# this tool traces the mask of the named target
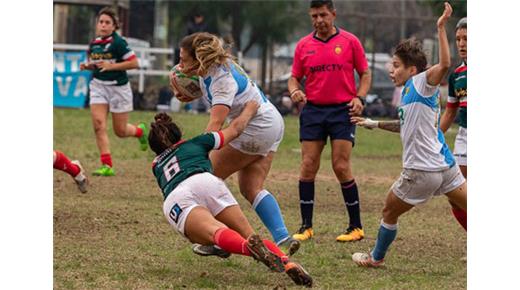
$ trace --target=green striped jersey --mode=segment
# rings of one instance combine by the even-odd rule
[[[153,173],[157,180],[158,184],[162,191],[164,199],[183,181],[194,174],[206,172],[212,173],[213,171],[208,155],[211,150],[221,148],[223,144],[223,133],[221,131],[203,134],[186,141],[181,141],[170,148],[166,150],[155,158],[152,165]]]

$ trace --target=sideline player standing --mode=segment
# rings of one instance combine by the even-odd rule
[[[369,267],[381,267],[384,263],[384,258],[389,247],[396,237],[398,218],[418,204],[425,203],[434,196],[446,195],[451,203],[455,204],[460,208],[466,211],[467,199],[467,193],[466,182],[449,149],[439,126],[440,121],[439,84],[447,72],[450,66],[449,46],[446,34],[445,25],[452,12],[451,6],[445,1],[445,8],[437,23],[439,46],[439,62],[426,70],[427,60],[419,42],[413,39],[404,40],[396,46],[389,75],[396,86],[404,85],[400,106],[398,110],[399,120],[393,121],[375,121],[358,117],[352,117],[352,121],[366,128],[378,128],[394,132],[400,132],[401,139],[403,146],[403,170],[400,177],[392,186],[388,193],[382,213],[383,217],[379,230],[375,246],[370,253],[355,253],[352,257],[353,261],[360,266]]]
[[[292,235],[296,240],[307,240],[313,236],[312,221],[315,190],[315,178],[319,169],[321,153],[327,141],[330,135],[332,151],[332,167],[341,187],[349,218],[349,225],[345,233],[338,236],[335,240],[342,242],[361,240],[364,236],[361,222],[358,189],[352,173],[350,157],[355,137],[355,125],[350,122],[349,116],[362,114],[365,98],[371,84],[371,75],[362,45],[356,36],[335,26],[336,11],[332,1],[327,0],[311,1],[309,12],[315,31],[300,40],[296,48],[292,70],[292,76],[287,83],[292,101],[305,103],[300,116],[300,137],[302,153],[302,160],[300,172],[299,190],[302,225],[297,234]],[[356,92],[354,69],[360,77],[360,85]],[[300,81],[306,76],[305,93],[300,87]]]
[[[467,22],[466,18],[461,18],[456,26],[456,43],[459,56],[463,61],[449,77],[449,94],[446,109],[441,118],[440,128],[444,133],[450,128],[459,110],[459,130],[456,139],[453,153],[456,161],[463,175],[467,180]],[[467,230],[467,216],[466,211],[462,210],[452,203],[452,211],[458,222]]]
[[[118,21],[115,11],[107,7],[99,12],[97,17],[96,32],[97,37],[90,43],[88,53],[89,63],[80,65],[81,70],[93,70],[93,78],[89,85],[91,115],[98,148],[100,152],[101,167],[93,172],[93,175],[102,176],[112,176],[116,174],[113,168],[107,132],[107,120],[108,112],[111,111],[114,132],[119,138],[137,137],[139,141],[141,150],[147,150],[146,129],[144,122],[137,125],[128,124],[129,112],[133,111],[133,98],[126,70],[138,68],[138,61],[134,52],[129,48],[127,42],[115,31],[118,27]]]

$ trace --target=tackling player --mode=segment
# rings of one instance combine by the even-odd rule
[[[97,37],[90,43],[88,53],[89,62],[80,64],[80,70],[93,70],[93,78],[89,85],[91,117],[96,137],[96,142],[100,153],[101,167],[94,171],[92,175],[101,176],[111,176],[115,175],[112,162],[107,131],[107,120],[108,112],[111,111],[114,132],[119,138],[134,137],[138,138],[141,150],[147,150],[146,129],[144,122],[137,125],[128,124],[129,112],[133,111],[133,98],[126,70],[138,68],[138,61],[134,52],[129,48],[127,42],[115,31],[118,27],[118,19],[113,9],[107,7],[102,9],[97,15],[96,33]]]
[[[234,62],[231,55],[224,49],[223,44],[217,36],[207,33],[195,33],[184,38],[180,44],[180,55],[183,72],[189,75],[197,75],[204,96],[211,105],[209,122],[206,129],[207,132],[220,130],[227,118],[232,120],[239,115],[247,101],[254,100],[261,105],[254,117],[239,137],[220,150],[211,152],[210,156],[215,176],[225,179],[237,171],[240,191],[249,202],[271,234],[276,243],[287,248],[289,255],[294,254],[300,246],[299,242],[290,236],[286,227],[278,204],[274,196],[263,186],[270,169],[274,155],[283,137],[284,131],[284,122],[281,115],[239,65]],[[175,92],[180,101],[185,101],[183,96]]]
[[[353,261],[360,266],[369,267],[378,267],[383,265],[386,252],[397,235],[397,222],[399,217],[417,205],[428,201],[431,197],[439,195],[446,195],[451,203],[455,204],[460,208],[466,211],[467,199],[467,193],[466,182],[445,141],[444,136],[440,128],[439,84],[447,72],[450,66],[450,57],[448,40],[446,34],[445,25],[452,12],[451,6],[445,1],[445,8],[437,23],[439,46],[439,62],[426,70],[427,60],[419,42],[413,39],[404,40],[396,47],[393,57],[390,73],[392,80],[396,86],[404,85],[400,107],[398,108],[399,121],[375,121],[358,117],[352,117],[352,121],[366,128],[378,128],[394,132],[400,132],[401,139],[403,144],[403,170],[400,177],[392,186],[387,196],[383,210],[383,215],[375,246],[370,253],[355,253],[352,257]]]
[[[191,242],[206,245],[217,245],[226,252],[248,256],[252,256],[263,263],[274,271],[287,273],[296,284],[312,286],[312,278],[299,264],[289,261],[288,257],[273,243],[268,240],[262,240],[254,231],[231,193],[222,180],[212,174],[212,166],[208,156],[210,151],[214,149],[220,149],[242,133],[251,119],[255,116],[259,105],[254,100],[245,104],[240,115],[236,117],[226,129],[203,134],[186,141],[181,139],[182,133],[178,127],[166,113],[157,114],[151,128],[148,139],[150,147],[157,155],[153,162],[153,173],[156,178],[164,197],[163,212],[170,225]],[[246,234],[247,240],[242,236],[237,231]]]

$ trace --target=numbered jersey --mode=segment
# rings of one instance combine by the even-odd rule
[[[439,95],[438,86],[431,86],[427,83],[426,72],[422,72],[408,80],[403,88],[401,102],[399,109],[400,127],[400,133],[403,146],[403,167],[407,169],[414,169],[426,171],[442,171],[454,165],[455,161],[451,152],[446,144],[444,136],[440,128],[440,118]]]
[[[183,181],[194,174],[206,172],[212,173],[212,167],[208,155],[209,151],[222,148],[223,142],[223,136],[221,132],[217,132],[205,133],[187,141],[182,141],[165,151],[155,158],[152,165],[153,173],[157,180],[158,184],[162,191],[164,199]]]

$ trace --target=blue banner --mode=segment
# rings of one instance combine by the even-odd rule
[[[87,57],[86,52],[63,52],[57,51],[53,53],[54,57],[53,90],[53,106],[66,107],[83,108],[88,94],[88,85],[91,78],[91,71],[80,71],[80,63],[87,61]]]

